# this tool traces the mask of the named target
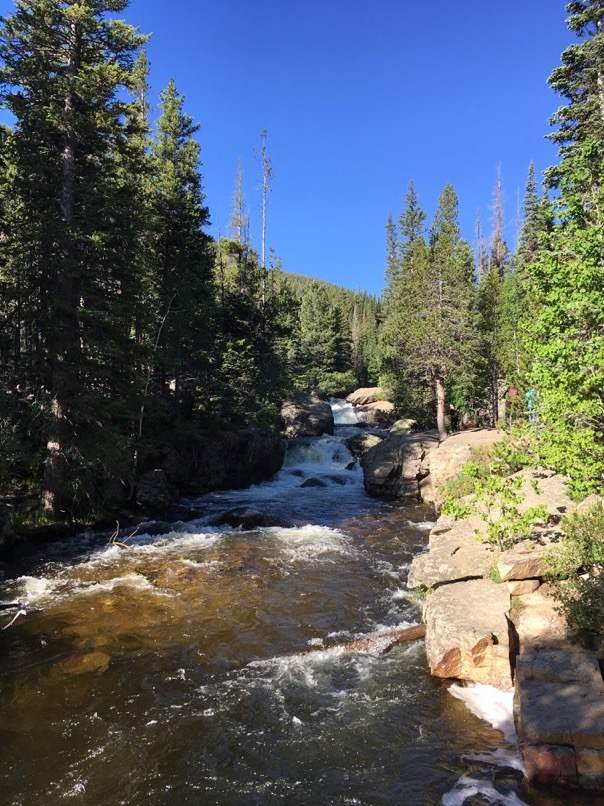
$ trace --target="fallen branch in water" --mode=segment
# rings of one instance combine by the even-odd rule
[[[41,608],[36,608],[32,609],[28,608],[27,604],[17,600],[10,602],[0,602],[0,610],[6,610],[16,608],[17,611],[11,620],[1,628],[1,632],[12,626],[19,617],[27,615],[28,613],[41,612]]]
[[[376,651],[383,654],[389,651],[396,645],[409,641],[416,640],[425,636],[426,632],[426,624],[419,624],[409,627],[396,629],[374,634],[348,642],[336,646],[346,650],[359,651]]]
[[[354,640],[329,646],[317,646],[304,651],[284,656],[288,657],[297,657],[319,652],[338,650],[363,652],[364,651],[385,654],[398,644],[423,638],[426,633],[426,624],[418,624],[413,626],[374,633]]]
[[[119,521],[116,521],[116,529],[110,538],[109,543],[110,546],[119,546],[123,548],[131,548],[131,546],[127,545],[126,541],[130,539],[136,535],[139,529],[138,525],[131,534],[127,536],[121,541],[118,540],[120,528]]]

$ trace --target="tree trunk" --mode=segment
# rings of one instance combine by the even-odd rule
[[[56,319],[49,342],[51,403],[48,427],[48,439],[42,493],[42,506],[55,515],[62,514],[66,505],[67,467],[66,448],[73,430],[73,425],[70,410],[70,399],[76,389],[81,339],[79,331],[77,308],[80,296],[75,285],[73,273],[75,260],[73,236],[71,230],[75,217],[76,147],[76,136],[72,121],[73,97],[69,88],[64,101],[66,131],[61,158],[62,180],[60,191],[61,218],[63,231],[59,240],[58,261],[53,306]],[[79,66],[79,36],[76,25],[72,23],[68,61],[68,76],[74,80]]]
[[[445,421],[445,391],[444,378],[437,375],[436,380],[437,412],[437,425],[439,437],[439,442],[443,442],[448,437]]]

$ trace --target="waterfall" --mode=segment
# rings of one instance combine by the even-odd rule
[[[335,425],[355,425],[365,420],[364,415],[357,412],[353,405],[340,398],[330,398],[328,402],[332,409]]]

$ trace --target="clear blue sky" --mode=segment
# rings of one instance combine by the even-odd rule
[[[132,0],[122,17],[152,36],[148,47],[153,102],[172,77],[186,100],[186,111],[200,123],[204,185],[212,218],[212,233],[226,232],[239,156],[243,159],[253,238],[260,248],[259,171],[253,153],[265,128],[275,176],[268,212],[268,243],[282,259],[284,268],[376,294],[384,287],[384,227],[389,211],[398,217],[409,180],[414,178],[421,202],[431,217],[444,184],[451,183],[459,194],[462,234],[473,244],[477,210],[487,231],[498,163],[502,165],[508,244],[515,244],[517,197],[523,195],[529,162],[534,161],[538,175],[556,160],[555,146],[543,138],[560,100],[545,82],[574,36],[565,27],[565,0],[436,0],[423,4],[409,0]],[[11,13],[12,0],[0,0],[0,14]]]

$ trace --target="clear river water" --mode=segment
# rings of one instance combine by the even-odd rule
[[[409,562],[425,547],[434,512],[429,506],[392,504],[370,499],[364,492],[361,472],[342,440],[355,432],[354,415],[337,403],[337,436],[291,443],[284,467],[274,480],[245,490],[212,493],[195,501],[204,517],[174,525],[171,532],[157,536],[138,533],[119,546],[94,533],[62,541],[6,564],[0,586],[0,601],[18,598],[43,611],[29,614],[0,634],[0,759],[2,804],[141,804],[158,805],[319,804],[555,804],[584,802],[526,788],[518,756],[501,731],[509,728],[509,701],[488,688],[465,691],[469,705],[450,693],[450,683],[429,676],[422,640],[400,645],[387,653],[343,648],[347,641],[419,621],[420,607],[405,585]],[[281,525],[246,531],[208,524],[215,513],[242,505],[253,506]],[[324,486],[301,487],[311,477]]]

